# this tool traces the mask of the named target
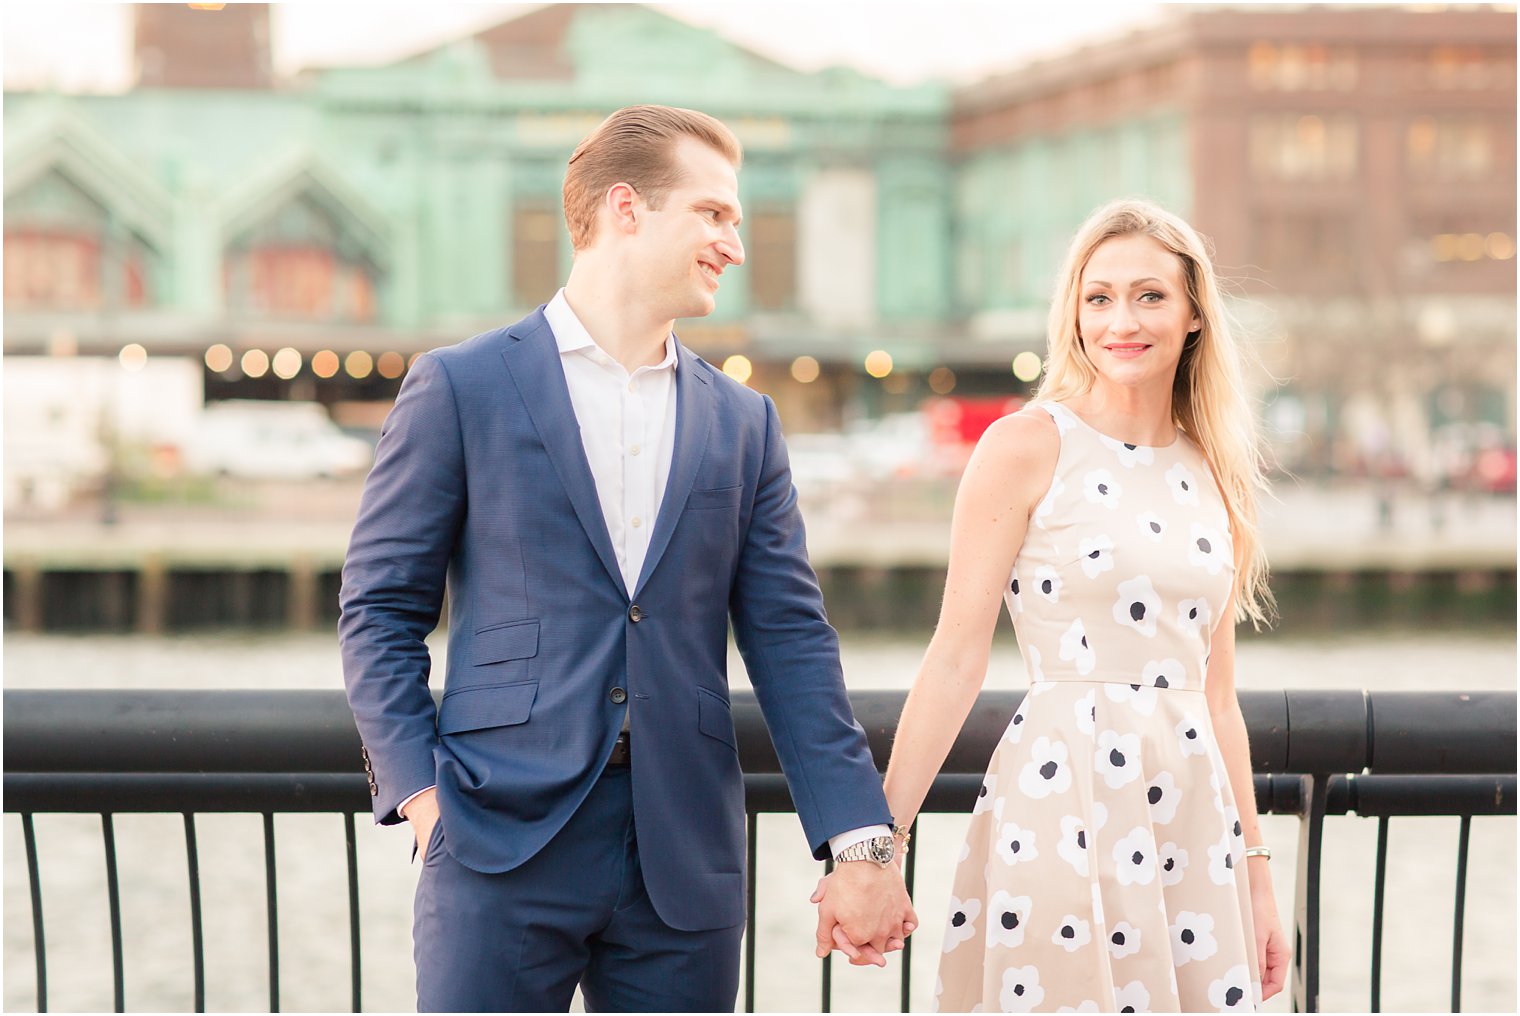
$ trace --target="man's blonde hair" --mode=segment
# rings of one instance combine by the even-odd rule
[[[598,208],[609,189],[619,182],[628,183],[653,208],[659,209],[669,189],[681,182],[681,172],[672,155],[677,142],[684,137],[695,139],[721,154],[737,168],[742,160],[742,146],[729,128],[710,115],[693,110],[659,105],[636,105],[617,110],[580,142],[569,161],[563,185],[564,213],[573,248],[578,251],[590,245],[595,237]]]

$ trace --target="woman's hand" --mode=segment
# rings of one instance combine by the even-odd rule
[[[1252,909],[1257,957],[1261,980],[1263,1001],[1271,998],[1284,988],[1290,955],[1288,942],[1280,921],[1269,877],[1252,879]],[[1263,859],[1255,862],[1264,867],[1267,860]]]

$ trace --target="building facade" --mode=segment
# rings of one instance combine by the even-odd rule
[[[966,87],[893,87],[845,69],[802,74],[642,5],[553,5],[384,67],[315,69],[282,83],[269,72],[269,7],[253,4],[212,12],[146,4],[137,14],[138,87],[118,96],[5,95],[5,352],[115,356],[125,346],[206,361],[206,394],[385,405],[415,353],[515,319],[550,297],[570,265],[559,190],[568,152],[611,108],[642,101],[698,106],[732,124],[747,149],[741,185],[749,263],[726,281],[717,314],[680,330],[692,348],[776,397],[792,430],[837,426],[842,416],[913,408],[929,393],[988,394],[1029,390],[1008,368],[1017,353],[1043,350],[1047,292],[1072,230],[1091,209],[1116,195],[1145,194],[1189,217],[1212,240],[1264,368],[1256,384],[1286,464],[1305,471],[1386,468],[1439,473],[1443,427],[1490,425],[1514,442],[1515,14],[1492,10],[1194,8],[1147,29]]]

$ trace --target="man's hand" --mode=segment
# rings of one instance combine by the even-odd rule
[[[852,964],[885,966],[885,953],[902,949],[906,938],[917,926],[917,919],[897,865],[882,867],[870,861],[848,861],[838,865],[834,872],[821,881],[811,900],[819,906],[816,954],[822,959],[835,947],[844,952]]]
[[[411,825],[415,835],[417,851],[425,854],[434,827],[439,817],[436,788],[428,788],[406,803],[403,816]]]

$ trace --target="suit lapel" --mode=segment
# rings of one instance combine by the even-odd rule
[[[698,466],[704,454],[713,417],[712,381],[707,367],[677,342],[677,371],[676,375],[677,417],[673,454],[665,491],[642,569],[635,587],[636,599],[667,547],[694,483]]]
[[[505,364],[577,516],[596,553],[619,590],[626,591],[603,515],[594,480],[586,457],[554,335],[541,310],[508,330],[517,341],[503,349]]]

